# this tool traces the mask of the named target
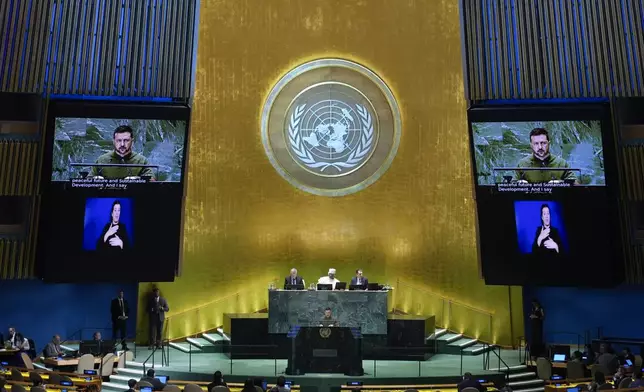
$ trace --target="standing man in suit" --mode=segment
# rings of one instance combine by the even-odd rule
[[[127,350],[126,340],[126,332],[127,320],[129,316],[129,306],[127,300],[124,299],[124,291],[120,289],[118,296],[111,301],[112,334],[112,339],[116,341],[118,334],[120,339],[123,350]]]
[[[351,279],[350,285],[360,285],[367,286],[368,284],[368,280],[367,278],[363,276],[363,272],[361,269],[357,269],[356,272],[356,276]]]
[[[298,272],[296,268],[292,268],[290,271],[290,275],[285,278],[284,285],[284,289],[286,289],[288,284],[289,285],[305,285],[304,279],[298,275]]]
[[[162,342],[162,337],[163,325],[165,317],[165,313],[169,311],[168,303],[165,298],[161,297],[158,288],[154,288],[150,300],[148,308],[150,320],[150,348],[155,345],[157,348],[161,348]]]

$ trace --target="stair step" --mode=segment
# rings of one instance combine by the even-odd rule
[[[436,339],[443,335],[447,333],[449,331],[446,329],[436,329],[434,333],[426,338],[427,340]]]
[[[462,334],[448,332],[438,337],[438,339],[436,340],[443,341],[447,341],[449,340],[450,342],[454,340],[458,339],[462,337]]]
[[[196,353],[201,352],[201,349],[188,343],[172,342],[170,342],[169,345],[172,348],[176,349],[185,353]]]
[[[221,344],[228,341],[227,340],[227,339],[220,334],[216,333],[203,333],[202,336],[203,339],[213,344]]]
[[[512,380],[517,380],[527,378],[534,378],[536,377],[536,373],[534,372],[522,372],[520,373],[514,373],[509,375],[509,379]]]
[[[134,361],[127,361],[126,364],[127,368],[134,369],[143,369],[143,364],[142,362]],[[153,367],[151,363],[147,363],[146,365],[146,369],[152,368],[157,369],[167,368],[159,364],[154,365]]]
[[[449,344],[462,338],[463,334],[447,333],[438,338],[437,340],[443,342],[447,344]]]
[[[533,380],[517,381],[511,381],[506,384],[508,385],[514,389],[521,386],[528,387],[535,387],[539,385],[543,385],[544,381],[540,379],[531,379]]]
[[[510,366],[509,365],[509,370],[511,373],[523,371],[529,368],[525,365],[513,365],[515,366]],[[501,372],[505,372],[508,368],[504,366],[503,366],[499,368],[494,368],[488,369],[491,371]]]
[[[203,338],[187,338],[186,341],[194,346],[195,346],[200,349],[207,347],[213,346],[213,343]]]
[[[130,379],[134,378],[136,378],[129,375],[126,375],[114,374],[110,376],[110,382],[115,383],[125,384],[127,387],[127,383]]]
[[[130,378],[142,377],[143,376],[143,372],[142,368],[131,368],[127,367],[125,368],[117,368],[118,375],[124,375],[131,376]]]
[[[459,339],[449,343],[449,346],[459,347],[464,349],[474,345],[477,344],[478,340],[476,339],[465,338],[461,338]]]
[[[464,354],[465,353],[473,355],[477,355],[482,354],[488,351],[490,351],[496,347],[495,345],[491,345],[482,343],[478,343],[468,347],[464,350]],[[502,368],[503,371],[507,370],[506,368]]]

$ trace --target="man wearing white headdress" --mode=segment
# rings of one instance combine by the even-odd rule
[[[335,268],[330,268],[328,272],[328,276],[323,276],[319,278],[318,283],[319,284],[331,284],[334,291],[336,284],[336,283],[340,282],[339,280],[335,278],[336,272]]]

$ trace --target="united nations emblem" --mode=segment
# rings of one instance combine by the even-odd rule
[[[375,182],[387,169],[393,160],[399,144],[401,124],[399,110],[393,94],[381,78],[370,70],[356,63],[338,59],[321,59],[304,64],[289,72],[274,86],[265,103],[262,115],[262,140],[270,161],[278,172],[294,186],[311,193],[328,196],[339,196],[356,192]]]
[[[332,332],[330,328],[326,327],[322,328],[320,328],[319,331],[320,337],[325,339],[330,337]]]

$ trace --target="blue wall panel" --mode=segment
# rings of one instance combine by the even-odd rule
[[[42,350],[54,334],[59,334],[63,340],[82,328],[89,328],[83,332],[83,339],[90,338],[94,328],[107,328],[101,331],[104,338],[111,338],[111,325],[110,302],[122,288],[130,306],[130,318],[128,322],[128,335],[134,336],[136,322],[138,285],[135,283],[121,284],[46,284],[38,280],[1,280],[0,285],[0,295],[2,299],[0,331],[6,336],[9,327],[13,326],[27,337],[34,339],[38,350]],[[73,339],[80,339],[77,333]]]
[[[528,317],[530,312],[530,302],[532,298],[538,298],[544,307],[546,315],[544,323],[544,337],[548,343],[568,343],[577,344],[577,337],[563,332],[577,333],[583,336],[586,330],[591,330],[591,337],[597,337],[597,327],[602,327],[604,336],[617,337],[644,338],[644,314],[641,310],[641,303],[644,303],[644,286],[623,285],[612,289],[575,288],[557,287],[524,287],[524,302],[526,334],[530,336],[530,321]]]

